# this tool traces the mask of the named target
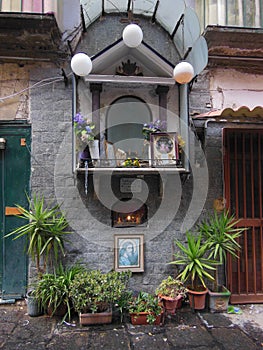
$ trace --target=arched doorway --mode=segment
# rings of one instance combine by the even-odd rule
[[[125,151],[128,157],[136,157],[140,158],[143,156],[144,140],[142,132],[143,123],[149,123],[152,119],[152,114],[147,104],[142,100],[133,96],[124,96],[114,101],[109,107],[106,118],[106,133],[107,141],[115,145],[115,147]]]

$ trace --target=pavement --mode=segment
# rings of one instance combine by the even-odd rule
[[[11,305],[6,304],[0,305],[0,350],[16,350],[20,349],[35,350],[85,350],[89,349],[122,350],[162,349],[185,350],[191,349],[204,350],[263,350],[263,304],[246,305],[238,306],[243,314],[210,313],[207,309],[201,312],[194,312],[186,305],[174,315],[167,315],[163,326],[132,326],[128,317],[122,325],[114,316],[113,324],[96,326],[79,326],[77,315],[70,324],[62,323],[60,319],[46,316],[34,317],[28,316],[25,301],[19,301]]]

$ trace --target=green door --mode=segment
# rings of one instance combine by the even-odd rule
[[[17,204],[27,207],[27,200],[26,196],[29,192],[30,170],[30,156],[31,126],[23,122],[19,123],[9,122],[11,123],[0,123],[0,139],[5,140],[5,149],[0,141],[0,184],[1,188],[0,195],[0,285],[0,298],[5,299],[18,299],[25,295],[27,280],[27,266],[26,243],[24,237],[13,241],[13,237],[4,238],[5,235],[24,223],[24,221],[15,216]]]

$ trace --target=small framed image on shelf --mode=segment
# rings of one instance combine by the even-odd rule
[[[152,166],[157,167],[168,166],[174,166],[178,165],[179,159],[179,154],[177,132],[158,132],[156,133],[151,133],[150,139],[151,145],[151,152]]]
[[[144,234],[115,234],[114,237],[114,261],[115,261],[114,265],[115,271],[127,271],[129,270],[133,272],[144,272]]]

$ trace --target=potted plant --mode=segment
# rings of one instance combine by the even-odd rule
[[[129,272],[121,272],[111,271],[107,273],[103,273],[98,270],[90,270],[76,275],[70,286],[70,295],[74,308],[79,314],[80,325],[81,324],[111,323],[112,319],[112,307],[114,304],[118,304],[118,300],[122,298],[123,294],[126,290],[131,273]]]
[[[45,273],[48,265],[52,266],[57,264],[60,253],[64,254],[65,235],[71,233],[65,230],[68,226],[68,223],[64,215],[61,211],[59,205],[49,206],[45,206],[45,201],[43,195],[42,197],[34,195],[32,200],[27,196],[29,204],[29,209],[26,209],[19,205],[16,206],[19,210],[20,214],[17,214],[18,217],[24,219],[27,223],[17,228],[13,231],[7,234],[5,237],[14,236],[14,240],[18,239],[23,236],[26,236],[28,245],[27,253],[36,264],[38,274]]]
[[[161,305],[158,299],[155,295],[149,294],[150,293],[140,291],[138,295],[132,299],[130,303],[128,308],[131,319],[131,323],[134,325],[142,325],[151,324],[160,325],[163,320],[163,310]]]
[[[176,239],[175,243],[179,249],[179,252],[174,254],[176,259],[169,264],[174,264],[182,267],[183,269],[177,277],[184,283],[188,280],[192,283],[187,287],[189,299],[191,308],[195,309],[200,310],[205,308],[205,304],[206,296],[208,289],[205,282],[205,277],[209,280],[213,281],[214,279],[210,272],[216,269],[213,267],[219,263],[207,256],[208,252],[208,245],[206,242],[202,242],[202,235],[200,234],[197,236],[190,232],[186,233],[187,242],[186,246]]]
[[[167,278],[162,280],[160,284],[157,288],[155,292],[163,303],[165,311],[170,314],[174,314],[176,310],[182,306],[182,300],[186,298],[187,290],[182,282],[182,281],[177,278],[173,278],[172,276],[168,276]]]
[[[224,211],[218,215],[216,211],[207,220],[203,220],[199,226],[199,230],[207,242],[210,253],[209,257],[218,261],[219,265],[222,265],[225,270],[226,266],[226,261],[227,255],[238,258],[237,253],[240,251],[241,247],[237,241],[241,234],[246,228],[237,227],[239,220],[235,220],[234,215],[230,216],[228,211]],[[219,282],[218,265],[214,274],[214,282],[213,289],[208,289],[209,299],[209,307],[212,312],[226,311],[227,309],[231,293],[226,287],[225,285],[221,285]]]
[[[41,306],[46,311],[48,315],[53,316],[63,316],[63,320],[67,318],[70,320],[71,316],[71,312],[72,304],[70,299],[69,290],[70,285],[74,279],[77,274],[85,272],[85,268],[79,265],[74,265],[65,269],[61,264],[54,274],[50,273],[43,274],[36,284],[34,293],[36,298]]]
[[[19,205],[17,205],[20,214],[16,215],[26,221],[25,225],[20,226],[13,231],[7,234],[5,237],[14,236],[15,240],[25,236],[27,239],[27,253],[36,264],[37,273],[39,278],[46,271],[48,265],[53,266],[57,264],[59,258],[59,254],[64,254],[65,235],[70,234],[66,230],[68,224],[64,215],[60,210],[59,205],[50,206],[46,206],[44,198],[35,194],[31,201],[28,195],[27,197],[29,204],[29,210]],[[34,316],[41,314],[38,301],[35,297],[35,292],[31,289],[27,294],[27,303],[29,315]]]

